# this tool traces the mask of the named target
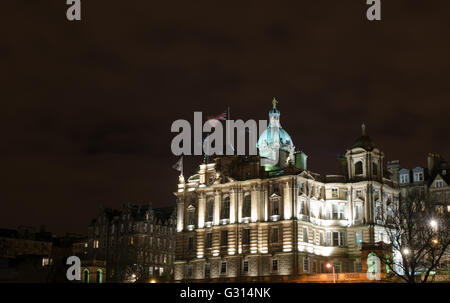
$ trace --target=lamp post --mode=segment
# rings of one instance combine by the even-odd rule
[[[333,277],[333,283],[336,283],[335,269],[333,264],[332,266],[332,264],[328,262],[326,265],[327,269],[328,268],[332,267]]]

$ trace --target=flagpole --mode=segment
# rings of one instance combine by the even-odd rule
[[[229,142],[229,125],[228,121],[225,122],[227,127],[226,128],[226,139],[225,154],[227,154],[228,145],[232,143]],[[227,110],[227,120],[229,120],[230,120],[230,108],[228,105]]]

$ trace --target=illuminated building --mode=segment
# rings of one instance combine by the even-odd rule
[[[325,265],[331,261],[336,272],[362,272],[361,249],[362,243],[374,243],[388,240],[381,223],[388,213],[391,203],[398,203],[399,193],[397,182],[391,180],[383,167],[384,153],[374,146],[363,125],[362,134],[340,159],[343,175],[320,175],[307,170],[307,157],[305,153],[295,150],[291,137],[280,125],[280,114],[275,103],[269,114],[270,125],[258,140],[258,156],[216,156],[213,163],[201,163],[198,173],[186,179],[180,177],[177,193],[177,227],[175,273],[175,281],[257,281],[294,280],[305,274],[329,272]],[[279,164],[261,166],[261,156],[270,157],[279,148]]]

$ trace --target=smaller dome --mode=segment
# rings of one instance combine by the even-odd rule
[[[360,137],[353,143],[352,148],[362,148],[368,151],[371,151],[375,147],[370,137],[365,135]]]
[[[370,151],[374,149],[375,147],[371,139],[367,134],[366,136],[365,128],[365,124],[363,123],[361,127],[362,127],[362,135],[356,140],[352,146],[352,150],[354,148],[362,148],[368,151]]]

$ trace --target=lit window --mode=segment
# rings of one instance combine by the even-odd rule
[[[42,266],[46,266],[49,265],[49,258],[43,258],[42,261]]]
[[[303,267],[303,268],[306,273],[309,269],[309,261],[307,257],[304,258]]]
[[[98,248],[99,246],[99,241],[98,240],[94,240],[93,244],[93,248]]]
[[[355,235],[355,241],[357,246],[363,245],[362,244],[362,232],[356,232]]]

